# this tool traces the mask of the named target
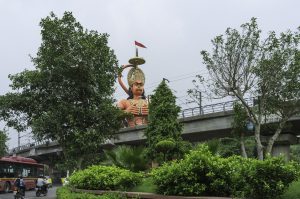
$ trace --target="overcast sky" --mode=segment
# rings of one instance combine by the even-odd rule
[[[192,87],[192,80],[194,75],[207,73],[200,55],[201,50],[211,50],[211,41],[216,35],[223,34],[227,27],[238,28],[243,23],[247,22],[253,17],[258,18],[259,27],[266,33],[274,29],[278,33],[288,29],[295,30],[300,24],[300,1],[296,0],[50,0],[0,0],[0,24],[1,28],[0,45],[0,62],[1,66],[0,81],[0,95],[4,94],[10,90],[8,75],[17,73],[27,69],[34,69],[28,55],[35,56],[41,41],[39,21],[52,11],[60,18],[65,11],[71,11],[79,23],[87,29],[109,34],[109,46],[115,51],[120,65],[128,63],[128,59],[135,55],[134,41],[136,40],[146,45],[148,49],[140,49],[139,54],[146,60],[146,64],[141,66],[146,76],[146,93],[150,95],[152,91],[164,77],[171,81],[169,85],[174,90],[174,94],[178,97],[178,103],[184,108],[194,106],[184,104],[186,98],[186,90]],[[17,146],[17,136],[13,130],[9,129],[10,135],[9,148]],[[118,100],[126,97],[125,93],[117,86],[116,96]],[[24,137],[20,140],[22,145],[30,140]]]

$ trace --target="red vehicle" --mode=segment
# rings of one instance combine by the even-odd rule
[[[15,156],[11,156],[7,157],[2,157],[0,160],[0,191],[8,192],[14,190],[14,182],[19,175],[22,175],[25,182],[26,188],[27,190],[36,188],[35,187],[35,182],[38,176],[43,175],[44,173],[44,165],[42,164],[38,164],[34,159]]]

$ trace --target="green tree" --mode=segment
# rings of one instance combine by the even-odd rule
[[[154,92],[156,92],[151,97],[151,102],[149,106],[149,123],[145,133],[147,140],[146,139],[149,155],[152,160],[159,160],[161,153],[168,159],[179,157],[182,155],[181,146],[183,144],[181,134],[183,126],[178,120],[178,115],[180,111],[180,107],[176,105],[176,98],[164,80],[159,85]],[[169,142],[174,142],[175,146],[172,144]],[[169,150],[165,149],[169,145]]]
[[[36,69],[31,71],[27,70],[20,73],[9,76],[12,82],[11,87],[14,92],[8,93],[0,98],[0,105],[2,116],[7,122],[9,126],[13,126],[20,130],[30,127],[33,133],[37,139],[46,139],[57,140],[61,146],[63,150],[65,158],[69,160],[74,159],[77,163],[77,167],[80,168],[83,161],[87,154],[96,153],[103,142],[112,137],[114,133],[118,131],[121,126],[121,112],[114,104],[113,94],[115,81],[117,60],[112,49],[108,48],[108,35],[86,30],[76,20],[70,12],[65,12],[62,18],[58,18],[53,12],[49,16],[41,20],[40,24],[41,28],[42,42],[36,57],[31,59]]]
[[[298,46],[300,39],[299,32],[293,33],[289,31],[282,33],[278,39],[274,32],[269,33],[266,39],[262,39],[260,35],[261,31],[258,26],[254,17],[250,22],[242,25],[242,32],[234,29],[228,28],[224,35],[217,36],[212,41],[213,46],[212,55],[206,51],[201,52],[204,61],[210,74],[210,87],[212,91],[216,96],[221,97],[231,96],[239,100],[247,113],[248,117],[253,123],[255,127],[255,138],[258,158],[263,160],[263,147],[260,136],[263,116],[274,114],[279,116],[278,130],[270,140],[267,148],[267,152],[271,151],[274,142],[280,133],[287,120],[297,112],[292,110],[298,110],[296,102],[299,97],[299,75]],[[250,96],[254,96],[259,97],[259,104],[252,108],[246,100]],[[284,111],[280,108],[280,104],[287,104]]]
[[[7,144],[6,144],[8,140],[8,138],[7,134],[5,130],[0,130],[0,157],[3,157],[7,152],[7,148],[8,150]]]
[[[272,152],[272,148],[275,141],[279,136],[283,129],[287,126],[288,119],[300,112],[300,100],[299,102],[300,94],[300,83],[299,79],[300,75],[300,54],[299,50],[300,38],[300,31],[293,33],[290,30],[277,36],[275,32],[271,32],[262,47],[262,52],[263,52],[261,60],[258,66],[254,67],[254,73],[258,76],[257,88],[257,92],[260,97],[259,102],[263,106],[265,107],[266,113],[264,114],[274,116],[279,119],[275,128],[275,132],[269,140],[265,151],[268,155]]]

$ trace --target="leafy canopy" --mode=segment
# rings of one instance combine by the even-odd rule
[[[289,30],[278,35],[274,31],[269,33],[265,38],[261,38],[261,31],[258,26],[255,18],[252,18],[250,22],[241,25],[241,31],[230,28],[227,29],[224,35],[219,35],[212,40],[212,49],[211,53],[204,51],[201,52],[204,63],[209,71],[210,77],[209,88],[218,97],[226,97],[230,96],[239,100],[246,112],[248,117],[255,124],[255,137],[257,148],[258,158],[263,160],[263,147],[260,139],[261,127],[263,116],[276,115],[280,118],[277,129],[268,142],[266,149],[266,153],[271,153],[273,144],[280,134],[288,119],[294,115],[300,112],[299,103],[299,99],[300,95],[299,91],[300,87],[299,79],[300,71],[299,53],[300,35],[299,29],[294,33]],[[251,107],[247,100],[250,97],[258,98],[258,106]]]
[[[63,148],[64,152],[71,156],[78,156],[98,150],[100,144],[106,139],[111,137],[120,127],[120,121],[121,113],[114,105],[114,100],[112,96],[115,82],[117,59],[112,49],[108,45],[108,34],[85,30],[76,20],[70,12],[65,12],[62,18],[58,18],[54,13],[40,21],[42,42],[38,50],[36,57],[32,58],[32,62],[35,66],[35,70],[25,70],[22,72],[14,75],[10,75],[12,92],[0,97],[1,116],[8,122],[8,125],[16,128],[20,131],[30,127],[33,133],[37,139],[46,139],[57,140]]]

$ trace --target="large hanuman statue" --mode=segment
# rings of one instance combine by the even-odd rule
[[[137,56],[137,57],[130,59],[128,62],[132,64],[123,65],[119,74],[118,79],[119,83],[123,89],[129,96],[127,99],[123,99],[118,102],[118,107],[128,113],[132,113],[132,116],[127,118],[126,120],[129,127],[133,127],[139,125],[147,124],[148,116],[148,102],[145,96],[144,88],[145,80],[145,76],[142,70],[138,66],[138,64],[142,64],[146,61],[142,58]],[[129,71],[127,77],[129,88],[125,86],[122,80],[122,71],[129,67],[133,67]]]

